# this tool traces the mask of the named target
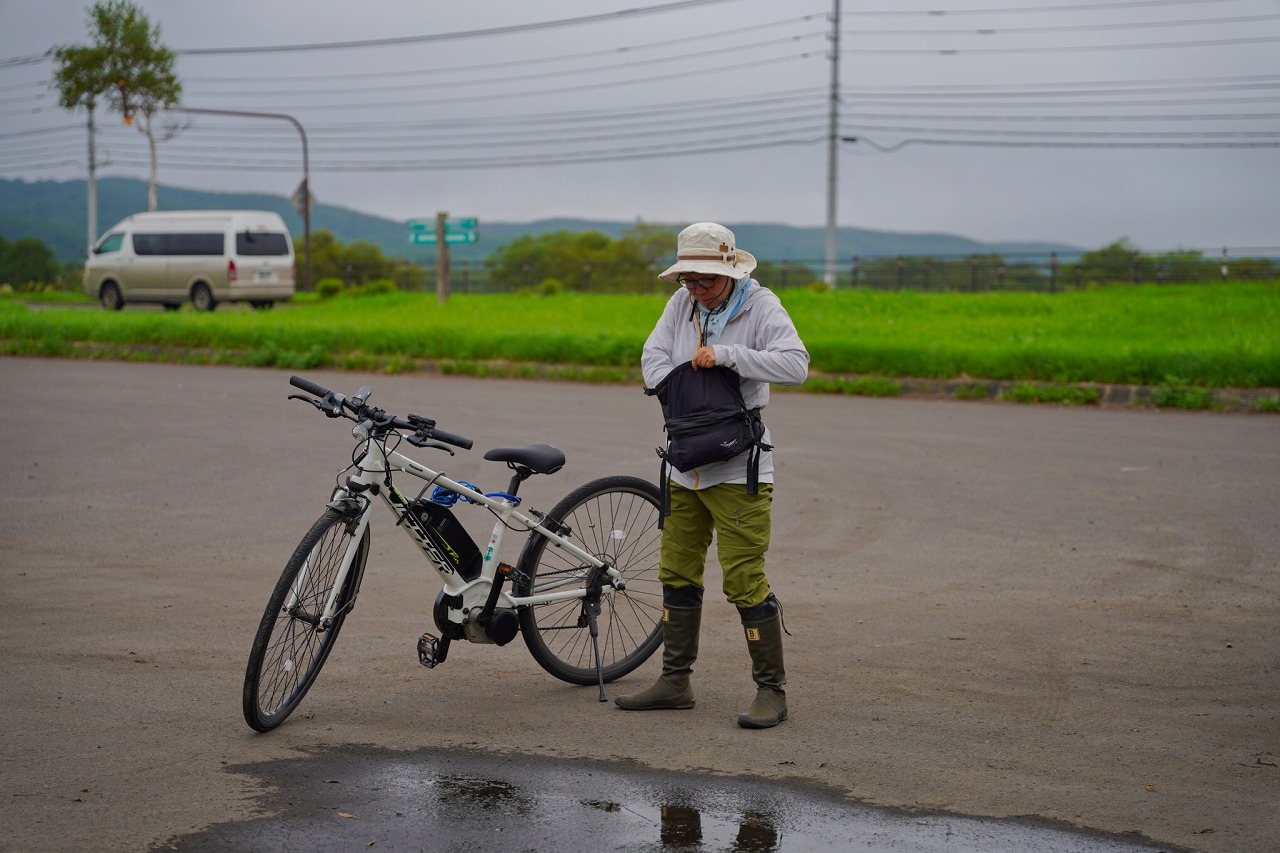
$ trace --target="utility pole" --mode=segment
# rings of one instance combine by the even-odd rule
[[[438,304],[442,305],[446,303],[450,294],[450,264],[449,249],[445,237],[446,220],[448,216],[447,212],[441,211],[437,213],[436,224],[437,252],[437,278],[436,287]]]
[[[95,137],[94,106],[91,102],[88,106],[88,169],[87,192],[87,242],[86,257],[91,253],[97,239],[97,210]]]
[[[839,128],[838,130],[840,31],[841,7],[840,0],[833,0],[831,47],[831,75],[829,103],[828,151],[825,258],[824,281],[830,288],[836,285],[837,226],[837,192]]]

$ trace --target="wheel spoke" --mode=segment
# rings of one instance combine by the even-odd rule
[[[621,573],[623,590],[614,587],[603,577],[601,612],[597,618],[602,662],[606,681],[622,676],[643,662],[660,644],[661,589],[657,578],[660,535],[657,526],[659,508],[657,489],[644,481],[628,477],[613,477],[587,484],[566,497],[550,514],[572,530],[575,543]],[[596,681],[595,655],[582,600],[577,599],[521,608],[521,622],[526,642],[538,663],[558,677],[573,683],[588,684]],[[563,549],[546,547],[546,539],[539,538],[529,550],[518,591],[524,594],[572,584],[585,588],[596,579],[596,571],[577,564]]]

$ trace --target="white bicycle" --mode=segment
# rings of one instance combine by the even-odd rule
[[[660,494],[655,484],[630,476],[607,476],[574,489],[547,513],[520,510],[519,485],[534,474],[553,474],[566,463],[563,451],[541,444],[489,450],[483,458],[506,463],[513,473],[506,491],[485,493],[470,483],[454,480],[398,451],[400,443],[454,453],[446,444],[470,450],[472,440],[437,428],[434,420],[413,413],[401,418],[367,404],[372,390],[366,386],[349,398],[294,375],[289,383],[311,395],[290,394],[331,417],[354,421],[355,450],[324,511],[295,549],[271,595],[252,645],[243,690],[243,715],[253,729],[265,732],[281,724],[296,708],[314,682],[357,599],[370,549],[370,516],[377,497],[388,507],[443,583],[433,607],[434,628],[417,639],[418,662],[430,669],[445,661],[452,640],[503,646],[520,633],[534,658],[549,674],[575,685],[598,684],[600,701],[606,701],[604,685],[639,667],[661,644],[662,591],[658,576]],[[486,508],[497,518],[483,554],[449,508],[460,502]],[[529,533],[515,566],[500,561],[497,555],[506,530]],[[417,496],[408,499],[392,479],[402,473],[425,482]]]

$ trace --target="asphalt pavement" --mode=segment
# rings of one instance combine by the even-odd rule
[[[0,358],[0,391],[10,410],[0,425],[0,654],[0,792],[6,805],[0,850],[300,849],[771,849],[1020,850],[1050,838],[1048,849],[1264,851],[1280,837],[1280,422],[1273,416],[776,394],[765,414],[779,449],[769,576],[786,609],[790,718],[774,730],[743,731],[734,722],[753,694],[741,630],[711,564],[693,711],[630,714],[545,674],[517,640],[503,648],[455,644],[445,665],[426,671],[414,652],[437,591],[409,541],[378,518],[362,596],[316,686],[281,729],[258,736],[242,722],[239,693],[252,634],[281,567],[322,506],[353,445],[346,425],[288,400],[287,370]],[[435,417],[443,428],[475,438],[476,451],[439,459],[450,476],[501,489],[507,470],[481,459],[484,448],[545,441],[567,450],[565,469],[526,484],[527,504],[547,509],[574,485],[611,473],[656,477],[661,415],[637,387],[317,371],[312,379],[345,390],[371,384],[378,405]],[[658,672],[656,657],[609,693],[644,687]]]

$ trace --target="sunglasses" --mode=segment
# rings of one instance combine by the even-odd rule
[[[677,279],[678,284],[690,290],[706,290],[716,285],[719,276],[714,276],[695,278],[684,276]]]

